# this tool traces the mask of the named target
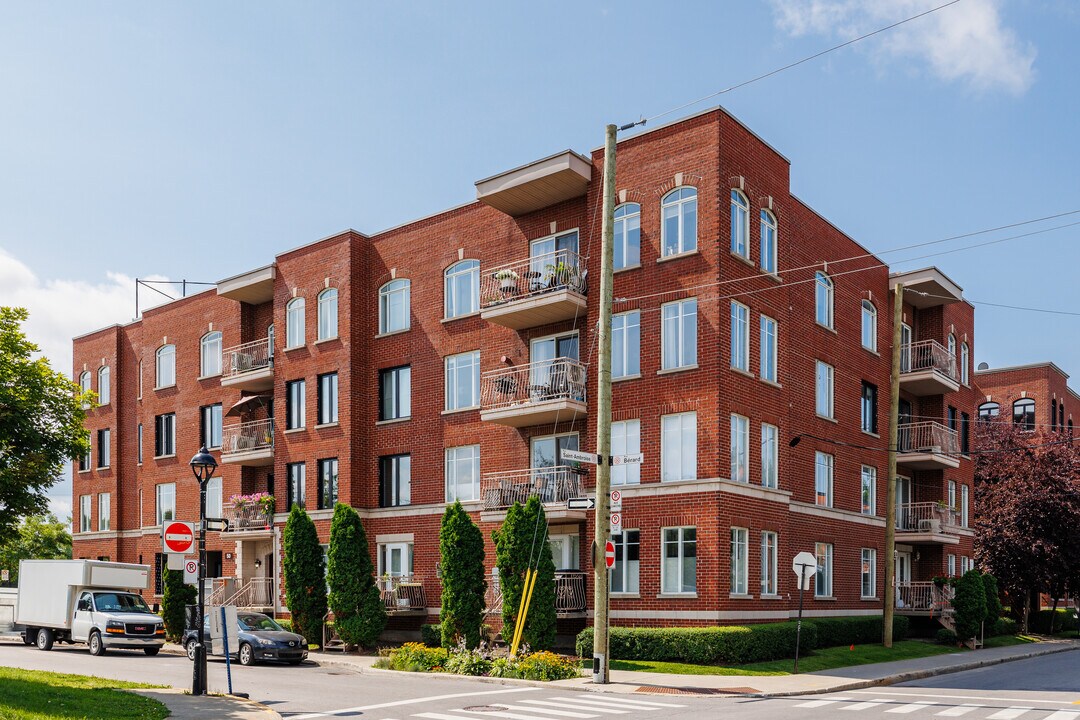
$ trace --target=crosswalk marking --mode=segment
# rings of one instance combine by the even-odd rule
[[[507,705],[501,702],[496,705],[512,711],[523,711],[570,718],[595,718],[600,716],[592,714],[562,710],[556,710],[552,709],[519,705]]]
[[[481,715],[485,717],[496,717],[507,718],[510,720],[546,720],[533,715],[525,715],[501,710],[497,711],[491,710],[475,711],[464,709],[458,709],[451,712],[456,712],[467,713],[466,717],[471,718],[474,714]],[[596,716],[588,716],[591,717],[598,717]]]
[[[626,698],[608,694],[603,695],[593,694],[588,697],[555,697],[550,699],[557,700],[563,700],[575,702],[597,702],[606,704],[639,707],[644,709],[663,708],[681,708],[686,706],[681,704],[665,703]]]
[[[1076,718],[1080,717],[1080,712],[1075,712],[1062,710],[1058,710],[1045,718],[1044,720],[1076,720]]]
[[[913,703],[907,704],[899,707],[887,709],[885,713],[906,714],[911,713],[918,710],[937,704],[932,701],[918,701]]]
[[[871,701],[862,702],[840,708],[840,710],[851,711],[859,711],[878,706],[885,703],[890,702],[888,699],[875,699]]]
[[[524,699],[520,702],[532,705],[536,704],[547,706],[553,706],[557,708],[567,708],[575,710],[582,710],[602,713],[617,714],[629,714],[628,710],[617,709],[592,705],[585,705],[568,702],[553,702],[545,700],[538,700]]]
[[[950,708],[938,713],[937,716],[950,717],[958,717],[966,714],[978,708],[983,707],[982,705],[974,704],[964,704],[962,705]]]
[[[988,716],[987,720],[1014,720],[1024,714],[1033,709],[1032,707],[1011,707],[999,711]]]
[[[815,700],[802,703],[794,706],[798,708],[815,708],[822,707],[839,702],[849,701],[852,698],[844,697],[834,697],[834,698],[822,700]]]

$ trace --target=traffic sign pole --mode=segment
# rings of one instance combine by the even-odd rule
[[[801,629],[803,613],[804,590],[805,580],[805,565],[800,569],[799,584],[799,608],[797,624],[797,630],[794,663],[794,674],[798,673],[799,652],[801,641]]]

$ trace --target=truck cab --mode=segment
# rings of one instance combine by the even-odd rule
[[[120,590],[83,590],[78,598],[71,624],[70,641],[88,643],[92,654],[99,655],[109,648],[142,649],[149,655],[156,655],[164,639],[165,631],[161,619],[152,612],[140,595]]]

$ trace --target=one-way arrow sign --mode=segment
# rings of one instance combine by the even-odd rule
[[[227,518],[206,518],[207,531],[214,531],[227,532],[229,528],[229,522]]]
[[[594,498],[590,497],[582,497],[578,498],[568,498],[567,503],[567,510],[589,510],[595,508],[596,504]]]

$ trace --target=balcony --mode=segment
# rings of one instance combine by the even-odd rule
[[[223,350],[223,371],[221,382],[222,387],[235,387],[243,390],[260,391],[273,388],[273,361],[271,355],[271,350],[268,337]]]
[[[947,348],[935,340],[927,340],[911,343],[901,348],[900,387],[904,390],[916,396],[938,395],[960,390],[959,376],[955,355],[949,353]]]
[[[519,428],[562,421],[569,422],[586,413],[585,368],[579,361],[568,358],[558,358],[519,366],[513,366],[483,373],[481,380],[481,420]]]
[[[547,207],[586,194],[591,177],[592,167],[590,159],[575,152],[568,150],[476,182],[477,200],[504,213],[515,217]]]
[[[273,464],[274,456],[273,450],[274,436],[273,419],[265,419],[236,424],[224,427],[222,431],[223,442],[221,459],[223,463],[233,463],[245,466],[264,466]]]
[[[391,615],[427,615],[427,609],[422,579],[412,575],[384,576],[377,581],[386,612]]]
[[[584,314],[586,309],[587,273],[583,260],[577,253],[569,250],[556,251],[496,267],[481,277],[480,295],[481,299],[481,317],[487,321],[517,330],[568,320]]]
[[[227,533],[271,533],[273,526],[273,512],[268,512],[253,504],[239,506],[235,504],[225,509],[225,518],[228,522]]]
[[[219,281],[217,287],[217,294],[224,297],[251,304],[260,304],[272,301],[276,269],[276,265],[270,265]]]
[[[586,573],[579,570],[565,570],[555,572],[555,588],[556,616],[565,617],[585,616],[587,609],[586,588]]]
[[[959,538],[955,531],[958,524],[955,510],[934,502],[919,502],[898,505],[896,512],[896,528],[898,539],[905,543],[918,544],[933,544],[952,545],[959,544]]]
[[[937,586],[934,582],[928,581],[915,581],[897,583],[896,609],[899,614],[909,615],[942,616],[950,610],[953,590],[950,586]]]
[[[902,423],[898,429],[898,463],[907,467],[920,470],[953,469],[959,467],[959,445],[957,432],[935,421],[925,421],[916,423]]]

